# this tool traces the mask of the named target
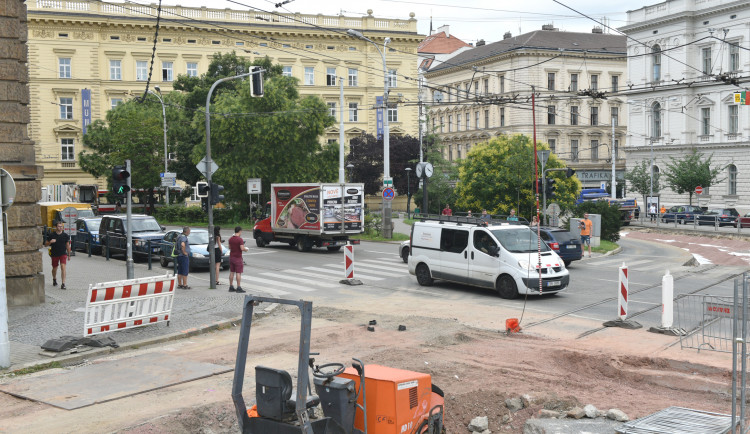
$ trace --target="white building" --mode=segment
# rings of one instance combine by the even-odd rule
[[[628,24],[619,29],[628,35],[628,80],[624,89],[628,97],[628,137],[626,149],[628,170],[645,160],[650,161],[653,150],[655,170],[663,172],[672,157],[681,158],[694,147],[706,157],[712,154],[714,166],[726,167],[719,183],[705,189],[696,202],[703,207],[735,207],[743,214],[750,211],[750,107],[734,104],[733,94],[750,85],[750,2],[741,0],[669,0],[628,12]],[[662,178],[661,203],[667,205],[688,204],[689,194],[679,195],[666,187]]]

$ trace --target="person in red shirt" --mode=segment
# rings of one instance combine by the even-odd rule
[[[449,204],[446,204],[446,206],[442,211],[442,215],[448,216],[452,216],[452,208],[451,210]]]
[[[244,267],[242,256],[242,252],[250,250],[245,245],[244,241],[241,237],[242,227],[236,226],[234,235],[228,239],[228,243],[230,251],[230,268],[229,283],[230,285],[229,292],[246,293],[241,287],[241,277]],[[236,275],[236,290],[232,283]]]

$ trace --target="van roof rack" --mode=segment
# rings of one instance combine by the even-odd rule
[[[423,221],[436,221],[443,225],[446,222],[456,223],[459,225],[466,225],[485,226],[485,220],[475,216],[460,216],[462,215],[449,216],[437,214],[413,214],[413,219]],[[497,218],[491,214],[489,224],[499,224],[524,225],[528,226],[529,224],[525,218],[519,217],[519,221],[511,221],[507,220],[507,216],[498,216],[504,218]]]

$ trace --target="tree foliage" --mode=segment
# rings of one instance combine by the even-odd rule
[[[658,194],[660,190],[660,172],[653,172],[653,185],[650,172],[651,162],[643,159],[639,164],[635,165],[631,170],[626,172],[624,176],[626,180],[630,183],[631,189],[642,195],[644,206],[648,206],[646,199],[646,197],[652,193],[654,194]]]
[[[589,201],[579,204],[575,209],[573,213],[574,217],[582,218],[585,213],[601,215],[601,239],[613,242],[617,242],[621,236],[619,234],[621,226],[621,214],[619,208],[619,204],[610,204],[605,200],[600,200],[596,201]]]
[[[354,166],[351,170],[351,181],[365,183],[365,193],[371,195],[378,194],[381,190],[384,167],[383,153],[384,147],[383,141],[368,133],[350,140],[350,152],[346,158],[346,165],[350,164]],[[411,136],[398,136],[392,135],[389,140],[390,168],[390,174],[393,179],[394,187],[400,195],[406,195],[408,190],[413,194],[416,190],[418,185],[414,171],[416,164],[419,159],[419,139]],[[407,190],[407,175],[405,170],[408,166],[413,171],[408,177],[411,184]]]
[[[457,191],[459,208],[476,210],[487,209],[490,214],[508,215],[511,209],[517,209],[517,214],[530,220],[536,210],[534,190],[534,166],[533,143],[529,137],[522,135],[501,136],[474,147],[460,164]],[[548,204],[553,201],[559,204],[563,210],[573,206],[581,185],[577,178],[565,178],[563,172],[549,172],[548,177],[556,178],[556,200],[547,199]],[[567,167],[554,154],[550,155],[545,167],[547,169]],[[538,144],[538,150],[548,149],[547,144]]]
[[[457,206],[456,182],[458,178],[458,165],[451,162],[445,159],[440,149],[440,142],[437,135],[429,134],[423,139],[424,151],[424,158],[426,162],[430,162],[433,166],[433,176],[427,181],[428,201],[427,210],[423,209],[424,195],[424,188],[420,188],[414,195],[414,202],[421,212],[433,214],[439,214],[445,205],[450,205],[454,212],[464,212],[468,210]]]
[[[694,147],[690,152],[679,158],[670,157],[670,162],[666,163],[667,168],[664,175],[667,185],[674,191],[679,194],[688,193],[691,206],[694,191],[697,186],[701,186],[707,188],[714,184],[723,181],[718,178],[725,167],[712,167],[712,163],[713,153],[704,160],[702,155]]]

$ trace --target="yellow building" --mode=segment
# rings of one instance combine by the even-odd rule
[[[151,79],[151,88],[156,85],[164,92],[172,90],[172,81],[180,74],[199,75],[205,72],[215,52],[234,52],[251,60],[267,56],[284,67],[284,73],[298,78],[301,95],[317,95],[327,102],[338,122],[326,132],[324,140],[339,141],[339,80],[344,80],[345,142],[363,133],[377,134],[376,97],[384,96],[383,58],[373,44],[346,34],[348,29],[358,30],[383,49],[384,38],[390,38],[386,62],[391,90],[390,100],[417,101],[417,46],[424,37],[417,34],[414,14],[404,19],[382,19],[374,17],[371,10],[363,17],[262,13],[238,10],[163,6]],[[84,123],[105,118],[107,110],[134,95],[143,94],[151,66],[157,11],[155,6],[80,0],[37,0],[28,3],[29,65],[31,104],[30,138],[35,141],[37,163],[43,165],[45,174],[41,184],[77,183],[81,184],[97,182],[78,167],[78,155],[83,148]],[[396,106],[388,111],[392,135],[417,135],[417,112],[415,107]],[[104,187],[107,181],[99,180],[100,187]]]

